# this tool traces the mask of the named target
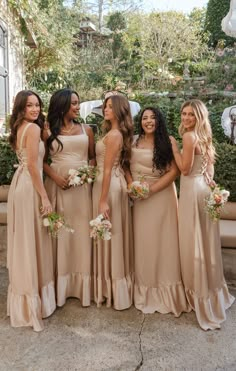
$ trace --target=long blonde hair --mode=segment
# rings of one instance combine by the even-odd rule
[[[129,102],[126,97],[119,95],[113,95],[106,98],[103,104],[103,115],[108,99],[111,99],[112,103],[112,109],[117,120],[119,125],[119,129],[122,135],[123,139],[123,147],[121,152],[121,156],[120,160],[121,164],[125,164],[125,163],[129,162],[131,155],[131,148],[133,140],[133,123],[130,108]],[[102,125],[103,135],[109,132],[111,128],[111,122],[106,120],[105,119]]]
[[[200,100],[196,99],[185,101],[181,107],[181,114],[185,107],[190,106],[192,107],[194,115],[196,119],[196,123],[193,131],[194,131],[199,142],[200,147],[203,155],[206,159],[213,163],[215,159],[216,153],[215,148],[212,142],[212,133],[211,126],[209,120],[209,114],[207,108],[204,103]],[[186,130],[185,129],[181,121],[179,128],[179,133],[181,137],[182,137]]]

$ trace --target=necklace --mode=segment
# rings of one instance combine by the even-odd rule
[[[65,133],[70,133],[72,130],[74,126],[74,123],[72,123],[69,129],[66,129],[62,128],[61,131]]]

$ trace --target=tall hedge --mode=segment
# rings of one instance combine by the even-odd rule
[[[235,202],[236,202],[236,145],[232,145],[225,143],[221,143],[216,145],[217,156],[215,166],[215,181],[226,189],[230,191],[230,196],[229,200]]]
[[[230,0],[209,0],[207,6],[206,18],[205,23],[205,31],[209,31],[209,46],[217,47],[216,46],[218,42],[218,41],[222,39],[225,40],[225,46],[233,45],[235,41],[235,38],[230,37],[225,34],[222,30],[221,26],[221,22],[228,12],[230,8]]]

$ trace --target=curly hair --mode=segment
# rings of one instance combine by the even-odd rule
[[[72,94],[75,94],[79,100],[79,96],[77,92],[68,88],[64,88],[57,91],[53,93],[50,100],[47,118],[51,134],[48,138],[46,143],[48,148],[52,150],[52,143],[55,139],[58,144],[58,150],[63,150],[63,143],[59,140],[58,135],[60,135],[61,130],[64,124],[64,117],[70,109],[71,103],[71,98]],[[79,123],[78,122],[74,120],[75,123]]]
[[[40,97],[34,92],[30,90],[23,90],[19,92],[18,92],[15,98],[12,113],[10,117],[10,123],[9,121],[10,131],[9,142],[14,150],[16,149],[17,133],[18,130],[25,118],[25,111],[28,99],[28,97],[34,95],[38,100],[40,107],[40,112],[37,119],[33,121],[36,124],[40,127],[41,131],[43,129],[43,125],[45,120],[45,118],[42,112],[42,101]]]
[[[145,107],[142,111],[140,115],[139,122],[139,136],[137,140],[136,145],[137,145],[140,138],[144,136],[145,133],[142,127],[142,120],[144,113],[148,110],[152,111],[155,116],[155,126],[154,137],[153,160],[153,172],[155,168],[161,171],[161,173],[166,171],[169,167],[174,158],[171,144],[167,130],[165,117],[159,108],[153,107]]]
[[[103,115],[108,99],[111,99],[112,103],[112,109],[117,120],[119,125],[119,128],[123,138],[123,145],[121,153],[120,164],[124,165],[128,163],[131,157],[131,148],[133,140],[133,123],[131,114],[129,100],[128,102],[127,98],[121,95],[113,95],[106,98],[103,104]],[[109,132],[111,128],[111,122],[104,120],[103,125],[102,123],[103,135]]]

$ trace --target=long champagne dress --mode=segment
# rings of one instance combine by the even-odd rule
[[[210,190],[205,180],[206,163],[203,159],[203,155],[195,155],[193,166],[191,172],[188,176],[181,175],[179,209],[179,229],[180,249],[182,276],[186,294],[190,306],[195,310],[197,319],[202,329],[206,330],[220,328],[220,323],[226,319],[226,309],[230,307],[234,301],[234,297],[229,294],[223,273],[219,227],[219,223],[214,223],[205,210],[205,198],[209,194]]]
[[[17,153],[19,164],[18,168],[15,173],[10,187],[8,199],[8,247],[7,264],[9,272],[8,305],[8,312],[12,327],[28,326],[32,326],[35,331],[40,331],[44,328],[42,319],[51,315],[56,308],[53,272],[53,258],[51,238],[48,233],[46,228],[42,226],[42,217],[40,214],[40,209],[41,203],[39,195],[33,185],[32,180],[27,167],[27,154],[26,149],[22,147],[24,136],[29,126],[34,124],[29,123],[24,129],[20,141],[20,147]],[[39,146],[38,167],[42,175],[44,151],[44,144],[40,139]]]
[[[128,200],[127,187],[122,168],[120,166],[120,152],[116,158],[112,171],[108,199],[110,210],[110,218],[112,225],[112,236],[111,240],[107,241],[102,240],[94,241],[93,254],[94,293],[96,303],[99,307],[105,300],[108,307],[112,305],[115,309],[120,310],[128,308],[132,305],[133,295],[133,251],[131,221],[131,213]],[[97,180],[94,184],[93,189],[93,218],[97,217],[99,212],[98,208],[102,189],[104,162],[106,147],[104,143],[104,138],[96,143],[96,156],[99,173]]]
[[[175,186],[173,182],[169,186],[145,200],[134,200],[133,212],[134,245],[135,265],[135,278],[134,299],[135,307],[145,313],[153,313],[156,311],[164,314],[171,312],[178,317],[182,312],[186,312],[190,310],[185,296],[184,289],[181,278],[178,236],[177,211],[177,200]],[[132,151],[130,169],[132,174],[133,180],[139,180],[141,174],[150,185],[155,182],[161,177],[161,172],[155,169],[153,172],[153,150],[138,148],[133,144]]]
[[[91,299],[91,261],[92,243],[90,237],[89,222],[92,218],[92,212],[91,189],[90,185],[86,184],[64,190],[57,186],[51,178],[47,177],[45,181],[45,187],[49,197],[56,212],[64,216],[66,222],[74,230],[74,234],[64,230],[60,232],[59,236],[54,243],[54,258],[56,281],[57,306],[63,306],[68,297],[74,297],[80,299],[82,306],[89,306]],[[58,151],[58,145],[56,141],[53,141],[53,148],[50,152],[52,162],[50,166],[58,174],[67,177],[70,169],[77,169],[81,166],[88,164],[88,150],[89,140],[83,125],[82,126],[83,134],[69,136],[59,135],[59,138],[63,145],[63,149]]]

